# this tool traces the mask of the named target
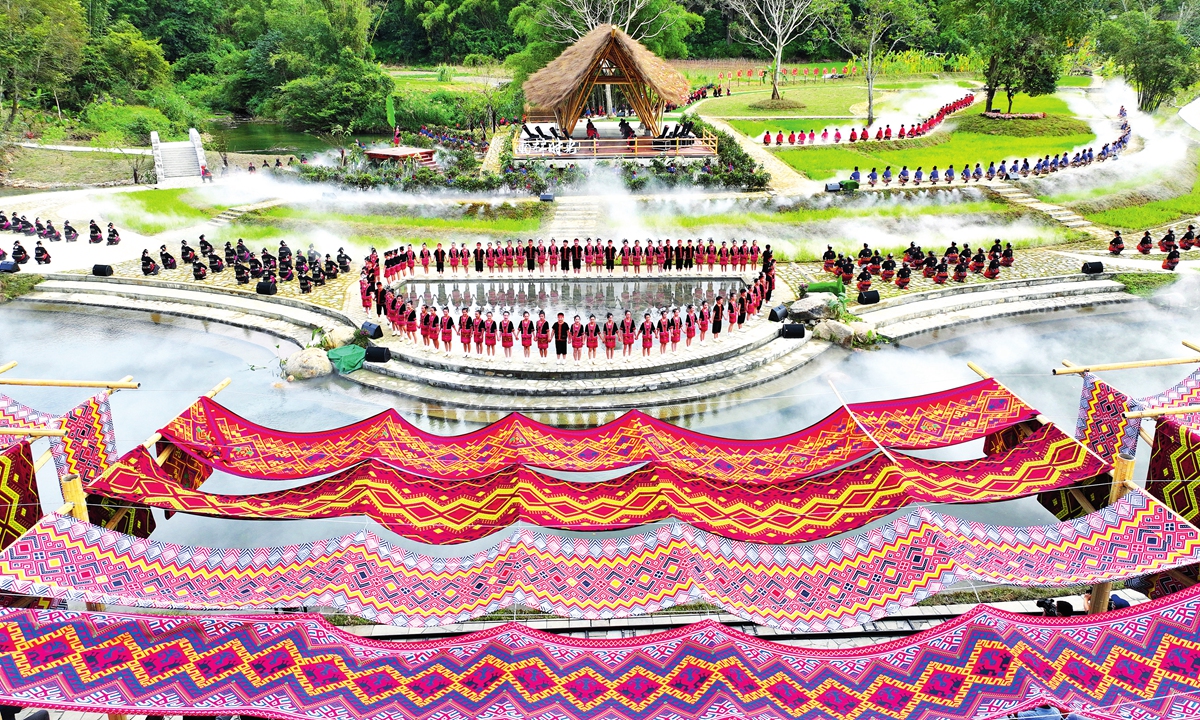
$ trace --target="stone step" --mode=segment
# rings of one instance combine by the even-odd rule
[[[310,340],[313,329],[350,325],[325,314],[272,301],[202,290],[184,290],[167,287],[158,287],[133,283],[81,281],[50,279],[38,284],[27,297],[33,298],[39,295],[53,295],[56,301],[65,302],[76,297],[83,303],[90,304],[121,301],[166,303],[193,308],[204,308],[215,311],[238,313],[282,322],[305,329],[305,336]],[[192,309],[187,316],[202,317],[203,311]]]
[[[394,378],[409,380],[418,379],[427,386],[471,394],[485,387],[489,394],[546,397],[558,396],[576,398],[606,394],[625,394],[660,391],[739,375],[775,361],[803,346],[808,339],[783,339],[778,337],[764,345],[721,361],[702,363],[650,373],[617,375],[608,377],[539,379],[526,377],[505,377],[502,368],[493,376],[422,367],[397,359],[381,364],[371,364],[363,369]],[[516,361],[551,371],[556,367],[586,371],[587,367],[619,369],[626,360],[619,355],[610,363],[602,358],[595,367],[584,361],[577,363],[571,359],[558,365],[553,353],[543,366],[538,359],[528,363],[522,356]],[[496,360],[497,366],[510,366],[502,360]],[[640,343],[634,350],[640,358]],[[521,350],[514,350],[514,355],[521,355]]]
[[[1079,220],[1073,220],[1063,223],[1067,227],[1072,229],[1092,226],[1093,223],[1085,219],[1080,218]]]
[[[1124,292],[1124,286],[1112,280],[1099,280],[1058,283],[1029,287],[1010,287],[931,298],[921,302],[885,308],[875,311],[858,311],[859,315],[865,319],[875,323],[880,332],[890,336],[892,325],[932,316],[957,313],[977,308],[1045,299],[1098,295]]]
[[[906,320],[881,328],[880,332],[888,338],[899,340],[943,328],[1013,316],[1078,308],[1088,308],[1121,303],[1139,301],[1138,297],[1122,292],[1097,292],[1077,295],[1066,295],[1008,302],[998,305],[991,303],[985,305],[936,313],[923,317]]]
[[[901,295],[886,299],[875,305],[861,308],[861,312],[870,313],[913,303],[922,303],[933,299],[964,295],[971,293],[988,292],[1016,288],[1027,288],[1076,282],[1088,282],[1112,279],[1114,273],[1103,273],[1091,275],[1076,273],[1067,275],[992,281],[961,284],[951,283],[935,289]]]
[[[685,408],[690,412],[700,412],[709,407],[730,402],[727,395],[771,382],[813,361],[832,346],[822,341],[813,340],[803,343],[791,352],[752,370],[707,381],[654,390],[595,396],[558,396],[561,400],[548,402],[530,394],[530,387],[526,387],[523,395],[505,395],[486,392],[490,385],[474,387],[470,392],[431,387],[421,382],[384,375],[365,369],[342,376],[365,386],[403,396],[443,408],[449,408],[458,416],[487,421],[501,414],[519,411],[559,424],[574,424],[603,422],[613,417],[605,413],[618,414],[632,408],[673,406]]]
[[[216,322],[253,331],[262,332],[303,347],[311,341],[312,329],[286,321],[226,308],[210,307],[167,301],[134,299],[91,293],[40,291],[20,296],[17,301],[42,305],[96,309],[102,311],[123,310],[181,317],[207,322]]]

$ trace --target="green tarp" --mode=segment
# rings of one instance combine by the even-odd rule
[[[328,351],[327,355],[334,368],[341,374],[349,373],[362,368],[366,352],[364,348],[357,345],[346,345]]]
[[[807,292],[812,293],[816,293],[820,292],[827,293],[832,293],[840,297],[845,297],[845,288],[840,278],[833,281],[827,281],[810,283],[807,288]]]

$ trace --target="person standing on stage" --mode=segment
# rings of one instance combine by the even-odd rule
[[[530,238],[524,250],[525,263],[527,273],[530,277],[533,275],[537,258],[537,247],[536,249],[532,238]]]
[[[522,319],[518,325],[517,331],[520,336],[525,358],[528,360],[531,355],[531,349],[535,326],[528,311],[524,311]]]
[[[651,319],[650,312],[645,313],[643,322],[639,328],[638,333],[642,339],[642,354],[644,358],[650,356],[655,334],[655,326]]]
[[[714,303],[712,313],[712,331],[714,342],[718,342],[722,327],[724,312],[724,299],[719,294]]]
[[[671,351],[676,353],[679,340],[681,340],[683,328],[683,321],[680,315],[679,309],[675,308],[670,319],[671,343]]]
[[[606,351],[606,357],[609,361],[613,360],[615,351],[618,331],[617,323],[613,319],[613,314],[607,312],[606,322],[603,327],[604,344]]]
[[[493,318],[492,312],[488,312],[484,325],[484,341],[488,359],[494,359],[495,355],[495,347],[497,339],[498,324]]]
[[[631,311],[626,310],[624,317],[619,325],[623,348],[623,356],[627,357],[631,356],[632,350],[638,331],[637,325],[632,316]]]
[[[482,316],[482,311],[477,309],[473,321],[473,333],[472,337],[475,347],[476,355],[483,355],[484,326],[484,320]]]
[[[620,250],[620,262],[623,272],[627,274],[631,263],[631,257],[632,253],[627,240],[623,240],[623,244]]]
[[[570,338],[570,326],[565,320],[565,314],[561,312],[557,316],[557,320],[552,327],[552,333],[555,344],[557,362],[564,362],[566,359],[568,342]]]
[[[685,319],[686,348],[690,348],[693,338],[696,336],[698,328],[698,319],[694,305],[688,304]]]
[[[616,254],[616,249],[611,238],[604,249],[604,259],[605,267],[609,275],[613,275],[615,266]]]
[[[548,349],[550,341],[552,328],[550,324],[547,320],[544,311],[539,311],[539,318],[535,325],[535,336],[540,357],[543,363],[547,362],[548,358]]]
[[[504,311],[499,327],[499,331],[501,340],[501,345],[504,351],[504,355],[506,359],[511,359],[512,355],[512,348],[514,343],[515,325],[511,320],[509,311]]]
[[[433,254],[435,263],[435,269],[439,276],[444,274],[447,252],[443,248],[441,243],[438,243]]]
[[[440,328],[441,343],[447,357],[451,356],[451,347],[455,323],[451,313],[450,307],[447,305],[443,310],[443,314],[440,321]]]
[[[584,335],[588,356],[590,363],[594,365],[596,361],[597,350],[601,333],[601,329],[599,325],[596,321],[595,314],[589,316],[589,321],[584,328]]]
[[[482,273],[483,271],[486,254],[480,242],[477,242],[476,247],[473,252],[474,265],[476,273]]]

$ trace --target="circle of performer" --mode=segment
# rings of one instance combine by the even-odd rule
[[[551,347],[557,362],[597,362],[600,358],[643,357],[685,351],[741,329],[765,307],[775,287],[775,262],[769,244],[760,250],[757,242],[717,242],[635,240],[607,241],[588,239],[488,243],[438,245],[431,252],[426,244],[417,253],[411,246],[385,252],[381,258],[374,249],[364,262],[360,278],[360,295],[364,312],[386,324],[392,335],[446,356],[536,360],[549,363]],[[746,274],[757,268],[757,275],[740,289],[688,305],[602,313],[548,312],[542,308],[439,306],[400,292],[405,279],[487,277],[494,280],[507,276],[576,277],[667,277],[677,273]]]
[[[1200,250],[1200,240],[1193,225],[1188,225],[1186,230],[1182,235],[1176,236],[1175,229],[1171,228],[1155,243],[1149,230],[1145,231],[1135,247],[1138,254],[1149,257],[1155,250],[1163,255],[1161,266],[1164,270],[1175,271],[1182,259],[1182,254],[1192,250]],[[1125,251],[1125,244],[1119,229],[1109,242],[1108,251],[1112,256],[1119,256]]]
[[[985,251],[983,244],[973,250],[967,242],[961,248],[953,241],[940,258],[934,250],[925,250],[912,241],[898,262],[892,253],[883,254],[865,242],[855,257],[837,252],[829,244],[822,257],[823,271],[839,278],[845,285],[854,287],[860,292],[868,292],[876,282],[892,283],[900,290],[908,289],[915,272],[939,285],[949,282],[965,283],[971,275],[979,275],[988,280],[999,278],[1003,268],[1013,267],[1015,260],[1015,254],[1011,244],[997,240]]]

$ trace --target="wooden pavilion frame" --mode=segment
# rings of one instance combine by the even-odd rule
[[[600,25],[580,39],[544,68],[530,77],[523,86],[530,105],[551,111],[560,129],[570,136],[579,120],[595,85],[620,85],[635,114],[655,137],[661,132],[663,114],[668,103],[680,105],[686,100],[689,88],[687,80],[677,71],[620,29],[611,25]]]

